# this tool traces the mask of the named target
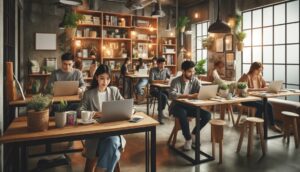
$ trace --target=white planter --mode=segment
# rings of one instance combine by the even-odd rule
[[[220,89],[219,92],[219,96],[224,97],[222,98],[227,98],[229,91],[229,89],[223,90],[224,89]]]
[[[55,112],[55,124],[57,128],[61,128],[65,126],[66,124],[66,112]]]

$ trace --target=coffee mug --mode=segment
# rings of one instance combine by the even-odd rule
[[[95,112],[91,111],[81,111],[81,118],[83,122],[87,122],[91,120],[95,114]]]
[[[67,121],[67,125],[76,125],[77,116],[77,112],[75,111],[67,111],[66,114]]]

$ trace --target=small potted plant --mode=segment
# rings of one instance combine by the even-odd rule
[[[68,13],[67,13],[65,18],[64,21],[64,25],[66,34],[68,38],[72,38],[75,34],[77,26],[77,24],[79,21],[84,19],[84,16],[81,14],[79,14],[74,12],[70,12]]]
[[[197,76],[198,74],[198,76],[206,73],[206,71],[204,67],[204,66],[206,62],[206,61],[207,60],[203,59],[199,61],[198,61],[195,67],[195,72]]]
[[[246,35],[246,33],[244,32],[237,32],[235,35],[237,42],[237,47],[238,51],[242,51],[244,45],[243,40],[245,39]]]
[[[186,16],[180,16],[178,19],[177,26],[177,30],[181,32],[181,33],[185,32],[185,29],[187,25],[188,25],[190,21],[188,17]]]
[[[68,103],[66,101],[62,100],[61,100],[57,107],[57,111],[55,113],[55,123],[57,128],[61,128],[65,126],[66,122],[66,113],[68,105]]]
[[[202,42],[202,46],[204,49],[211,50],[213,49],[214,42],[214,38],[210,36],[208,37],[203,39]]]
[[[49,119],[49,108],[52,103],[52,97],[51,97],[47,95],[43,95],[39,94],[32,97],[32,99],[28,102],[27,107],[27,126],[29,131],[45,131],[48,129]]]
[[[224,84],[219,85],[219,95],[224,98],[227,98],[229,92],[229,88],[228,85],[223,83]]]
[[[246,97],[247,95],[247,83],[245,82],[241,82],[237,83],[237,92],[240,97]]]

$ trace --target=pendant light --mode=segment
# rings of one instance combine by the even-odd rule
[[[171,31],[171,18],[173,14],[171,8],[169,11],[169,15],[167,20],[167,24],[166,31]]]
[[[165,14],[161,7],[161,4],[158,0],[155,4],[154,2],[154,9],[152,13],[151,14],[152,17],[164,17],[165,15]]]
[[[220,21],[219,13],[219,9],[220,11],[219,6],[220,6],[219,1],[221,0],[218,0],[218,5],[217,18],[216,22],[215,22],[209,26],[208,31],[208,32],[213,33],[229,33],[231,32],[231,28],[225,23],[221,20]]]

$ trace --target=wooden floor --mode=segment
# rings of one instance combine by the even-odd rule
[[[246,153],[247,139],[245,136],[241,151],[238,155],[236,152],[239,136],[239,130],[233,127],[229,120],[226,121],[227,125],[224,131],[223,164],[219,165],[217,160],[206,163],[196,166],[192,165],[169,149],[166,143],[174,124],[174,118],[164,118],[165,124],[157,127],[157,172],[178,172],[199,172],[200,170],[206,172],[224,171],[233,172],[237,171],[250,172],[256,171],[257,172],[263,171],[274,172],[300,172],[300,149],[295,149],[294,143],[294,139],[292,138],[289,146],[282,142],[282,138],[273,139],[267,141],[267,155],[262,157],[258,136],[254,141],[253,155],[248,159]],[[122,155],[120,163],[122,172],[138,172],[145,171],[144,162],[145,157],[144,152],[144,134],[125,135],[127,142],[125,151]],[[81,153],[68,154],[72,161],[72,166],[62,166],[46,170],[48,172],[57,171],[64,172],[83,172],[85,160],[81,155]],[[210,128],[209,123],[201,132],[201,150],[211,155]],[[177,146],[181,147],[184,142],[183,135],[179,132]],[[30,164],[29,166],[32,170],[39,158],[30,159]],[[145,105],[138,105],[136,110],[145,111]],[[81,146],[81,142],[76,142],[74,146],[77,147]],[[275,134],[270,131],[270,135]],[[188,153],[193,154],[193,150]],[[52,157],[43,157],[47,159]]]

